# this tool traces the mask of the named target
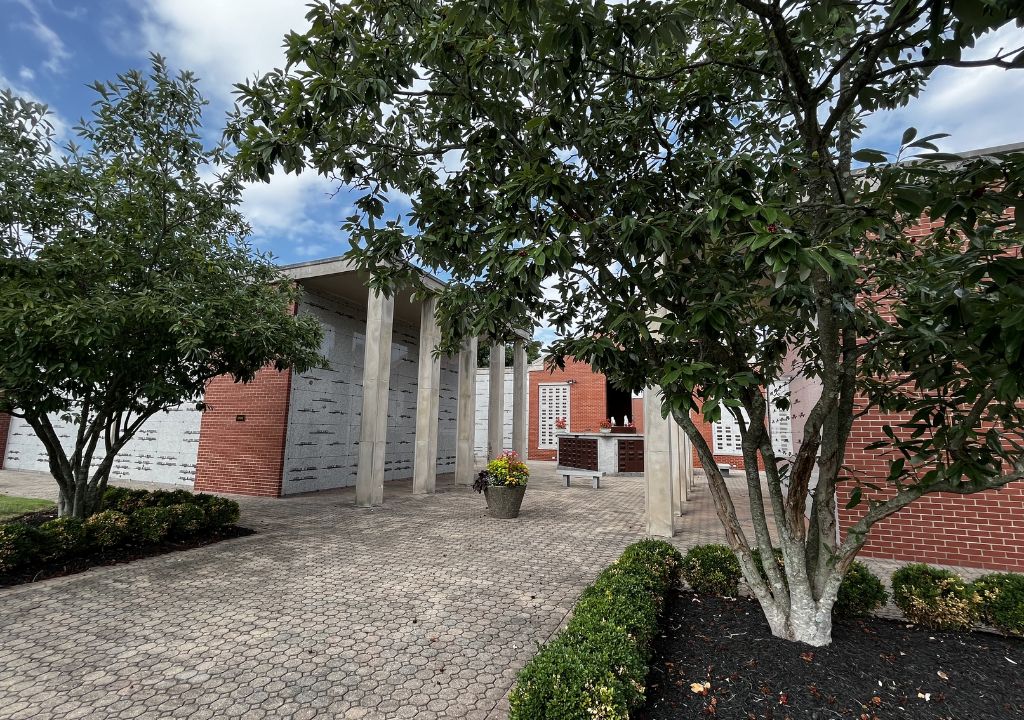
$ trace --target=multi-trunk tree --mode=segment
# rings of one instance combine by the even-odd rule
[[[133,71],[94,86],[97,96],[92,118],[74,130],[79,141],[57,150],[44,107],[6,92],[0,98],[0,322],[0,410],[23,418],[41,440],[59,489],[59,513],[84,518],[97,509],[116,456],[152,415],[186,402],[201,402],[207,381],[223,373],[247,382],[265,365],[305,368],[318,362],[320,326],[291,312],[298,292],[265,257],[253,253],[244,240],[249,230],[239,211],[241,185],[236,177],[217,174],[229,159],[220,148],[207,148],[200,137],[203,100],[190,73],[172,76],[163,60],[154,56],[149,76]],[[57,418],[70,422],[74,436],[62,442],[54,427]]]
[[[862,2],[855,0],[685,0],[633,3],[496,0],[358,0],[313,4],[307,29],[287,35],[287,67],[238,88],[240,111],[229,128],[243,166],[256,177],[311,168],[344,181],[359,195],[347,227],[354,245],[351,255],[385,289],[416,280],[410,261],[449,271],[453,280],[438,299],[449,350],[468,334],[504,335],[525,317],[544,316],[562,332],[553,354],[586,359],[623,388],[662,387],[665,411],[683,426],[701,457],[718,513],[748,581],[776,635],[817,645],[830,642],[832,608],[840,582],[874,524],[927,492],[980,492],[1021,478],[1022,331],[1020,233],[1009,212],[1021,202],[1023,155],[965,158],[939,154],[932,138],[907,129],[895,154],[860,147],[869,115],[908,104],[938,67],[990,67],[1018,73],[1024,62],[1020,47],[972,51],[979,38],[1022,24],[1020,5],[1009,0]],[[791,353],[823,390],[808,414],[796,456],[777,457],[767,432],[768,388]],[[745,531],[707,444],[690,418],[697,406],[708,421],[732,411],[740,421],[753,533]],[[868,410],[902,413],[908,422],[887,428],[878,441],[892,462],[886,479],[847,478],[842,466],[854,418]],[[837,490],[846,481],[867,513],[841,538],[836,528]],[[942,222],[923,238],[906,235],[923,213]],[[401,214],[388,201],[411,197],[411,209]]]

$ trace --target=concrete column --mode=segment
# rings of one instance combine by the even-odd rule
[[[504,416],[504,372],[505,350],[504,343],[493,343],[490,349],[489,368],[489,394],[487,432],[488,444],[487,456],[489,460],[496,458],[503,450]]]
[[[645,504],[648,535],[670,537],[674,535],[674,522],[675,508],[673,487],[674,483],[672,468],[672,434],[669,420],[661,417],[662,394],[659,387],[650,387],[645,390],[644,405],[644,460]]]
[[[674,479],[675,485],[676,513],[680,515],[684,513],[686,503],[689,501],[689,476],[688,471],[690,452],[689,442],[681,426],[673,420],[671,424],[674,443],[673,452],[673,464],[676,471]]]
[[[440,340],[440,331],[435,317],[436,299],[431,298],[423,302],[421,313],[420,337],[419,341],[415,448],[414,453],[413,494],[435,493],[438,435],[440,368],[440,358],[432,352]]]
[[[527,353],[525,341],[517,341],[514,346],[513,367],[513,415],[512,448],[524,461],[527,456],[528,398],[527,371]]]
[[[476,399],[477,353],[478,340],[475,336],[466,340],[459,355],[459,372],[457,406],[457,428],[455,481],[457,485],[472,485],[474,478],[474,456]]]
[[[363,389],[358,466],[356,488],[356,504],[360,507],[380,506],[383,502],[384,467],[388,419],[388,404],[391,364],[391,354],[394,302],[393,298],[383,296],[371,290],[368,297],[365,350],[364,355]]]

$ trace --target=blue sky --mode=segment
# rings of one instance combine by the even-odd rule
[[[211,103],[204,117],[212,137],[217,137],[230,104],[232,84],[282,64],[282,36],[290,29],[304,28],[305,0],[120,0],[79,2],[59,0],[0,0],[0,85],[44,102],[54,110],[57,127],[65,132],[87,113],[94,95],[84,85],[97,79],[108,79],[131,67],[145,68],[148,52],[163,53],[174,66],[188,68],[199,74],[204,93]],[[922,135],[946,131],[953,135],[943,143],[943,150],[963,150],[1024,141],[1024,71],[967,69],[939,71],[924,94],[906,109],[873,118],[859,146],[892,148],[906,126],[915,125]],[[254,229],[254,242],[287,263],[340,254],[348,248],[337,226],[350,210],[345,192],[332,196],[333,186],[310,172],[299,176],[277,176],[269,185],[255,184],[247,189],[243,208]],[[982,40],[976,52],[1024,44],[1024,30],[1010,28]]]

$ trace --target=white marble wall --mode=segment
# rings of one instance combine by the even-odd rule
[[[199,441],[201,414],[193,403],[174,408],[165,413],[159,413],[149,419],[118,455],[111,470],[111,480],[140,481],[191,486],[194,481]],[[32,429],[21,418],[12,418],[3,467],[7,469],[32,470],[50,472],[46,451]],[[75,427],[51,415],[51,422],[66,452],[73,453]]]
[[[474,449],[475,460],[480,463],[486,462],[487,454],[487,425],[490,381],[488,368],[477,368]],[[503,448],[512,449],[513,407],[514,376],[512,367],[505,367],[504,372],[503,431]]]
[[[344,300],[320,295],[307,294],[299,309],[300,313],[314,315],[325,328],[324,354],[329,359],[329,367],[294,375],[292,381],[283,484],[283,494],[352,486],[356,480],[362,404],[362,381],[367,310]],[[414,448],[419,328],[395,321],[393,331],[385,476],[386,480],[412,477]],[[457,361],[446,358],[442,360],[439,410],[438,473],[454,472],[457,372]]]

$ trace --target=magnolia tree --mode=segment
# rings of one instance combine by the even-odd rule
[[[223,374],[248,382],[263,365],[303,368],[318,362],[319,326],[290,312],[297,293],[265,257],[253,254],[244,241],[248,228],[238,210],[241,186],[237,179],[215,175],[227,158],[219,148],[206,148],[199,137],[202,101],[192,75],[171,76],[162,58],[153,58],[150,76],[131,71],[109,84],[97,83],[93,117],[74,130],[81,144],[57,151],[44,107],[5,92],[0,98],[0,333],[0,410],[24,419],[42,442],[59,489],[59,513],[83,517],[97,510],[116,455],[152,415],[188,401],[201,401],[207,380]],[[53,425],[57,418],[71,423],[71,438],[63,442]]]
[[[561,334],[553,355],[585,358],[622,388],[662,387],[664,409],[684,428],[700,456],[724,531],[775,635],[816,645],[830,642],[832,608],[840,582],[875,524],[928,492],[979,492],[1023,477],[1020,452],[1022,341],[1020,232],[1008,212],[1021,198],[1022,154],[964,159],[938,153],[932,137],[908,128],[895,154],[862,147],[858,139],[869,114],[906,105],[939,67],[952,66],[1016,69],[1024,65],[1020,47],[963,54],[987,34],[1021,23],[1019,4],[1005,0],[854,2],[847,0],[685,0],[637,3],[534,1],[359,0],[311,6],[308,30],[287,35],[287,66],[238,88],[240,107],[229,129],[244,167],[257,177],[312,168],[354,187],[358,212],[347,221],[355,258],[383,290],[416,281],[410,262],[447,270],[453,280],[438,298],[448,351],[472,333],[504,337],[523,317],[546,317]],[[778,457],[767,433],[768,387],[782,375],[787,354],[823,389],[808,414],[796,456]],[[855,417],[870,410],[901,414],[908,422],[885,428],[878,449],[892,459],[886,478],[845,477],[843,462]],[[690,413],[698,408],[709,422],[733,412],[740,424],[747,488],[742,499],[731,495]],[[837,490],[846,482],[865,513],[842,538],[837,531]],[[925,213],[943,222],[923,238],[904,234]],[[739,501],[751,503],[752,534],[736,518]],[[773,556],[773,536],[783,562],[758,563]]]

